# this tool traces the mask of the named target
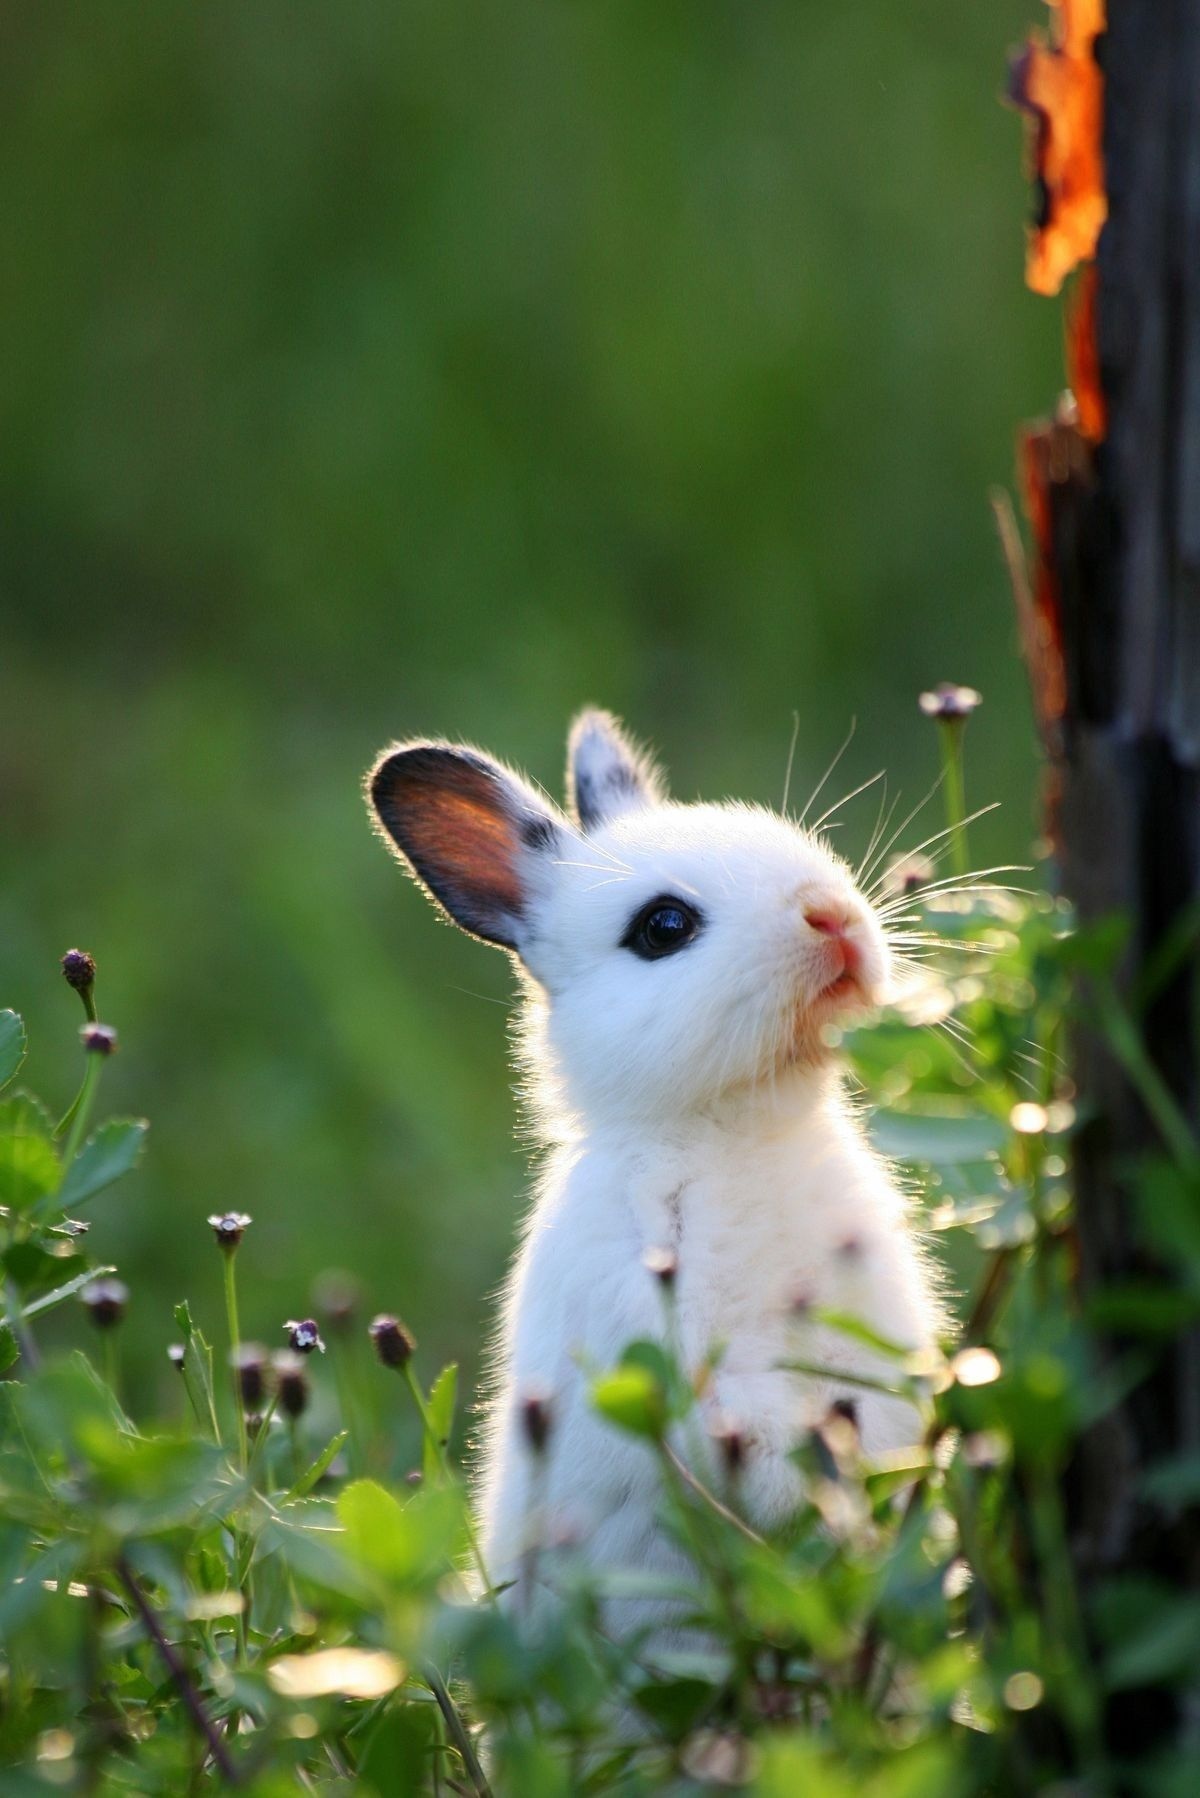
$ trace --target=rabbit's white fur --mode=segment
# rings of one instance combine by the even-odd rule
[[[912,1443],[919,1423],[907,1403],[838,1381],[837,1372],[878,1375],[886,1363],[846,1334],[830,1332],[807,1314],[815,1308],[851,1314],[891,1341],[919,1350],[932,1344],[941,1320],[934,1285],[901,1192],[851,1114],[830,1045],[839,1018],[884,996],[890,974],[885,934],[842,860],[819,838],[764,810],[739,804],[681,805],[664,801],[659,775],[605,714],[586,713],[573,730],[569,786],[575,815],[570,819],[479,753],[421,744],[388,752],[376,767],[371,792],[384,827],[441,904],[470,929],[518,951],[526,997],[519,1041],[532,1108],[548,1152],[503,1302],[479,1488],[484,1554],[493,1581],[520,1583],[547,1560],[529,1555],[535,1530],[568,1540],[600,1568],[669,1572],[676,1555],[659,1527],[660,1472],[647,1446],[604,1423],[588,1405],[589,1372],[611,1366],[631,1339],[663,1336],[664,1298],[642,1258],[653,1248],[676,1255],[675,1330],[689,1366],[725,1344],[703,1407],[737,1422],[749,1446],[738,1495],[753,1523],[778,1524],[795,1506],[801,1486],[790,1452],[837,1398],[852,1397],[868,1455]],[[622,942],[639,910],[668,895],[694,907],[702,925],[684,949],[646,961]],[[534,1457],[522,1426],[521,1401],[534,1392],[548,1397],[553,1424],[545,1451]],[[819,1379],[784,1370],[790,1359],[830,1369]],[[487,814],[486,843],[471,841],[480,813]],[[502,869],[487,875],[499,839]]]

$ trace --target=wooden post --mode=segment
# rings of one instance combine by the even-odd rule
[[[1086,927],[1119,912],[1131,926],[1116,984],[1131,1012],[1151,960],[1200,901],[1200,0],[1108,0],[1107,28],[1093,48],[1103,74],[1102,141],[1107,214],[1071,332],[1078,399],[1022,440],[1026,494],[1035,540],[1034,568],[1023,611],[1023,633],[1049,765],[1047,821],[1066,892]],[[1168,1455],[1200,1452],[1200,1332],[1190,1327],[1165,1346],[1148,1374],[1080,1443],[1069,1496],[1078,1573],[1085,1587],[1117,1567],[1193,1587],[1200,1569],[1200,1513],[1160,1515],[1144,1489],[1145,1469]],[[1076,1032],[1073,1069],[1084,1123],[1076,1144],[1076,1207],[1081,1297],[1149,1277],[1170,1283],[1176,1272],[1146,1226],[1131,1165],[1148,1150],[1164,1154],[1162,1135],[1105,1032],[1085,1021]],[[1200,1118],[1195,934],[1191,947],[1139,1019],[1147,1056],[1195,1133]],[[1173,1706],[1163,1693],[1134,1695],[1112,1707],[1106,1723],[1113,1745],[1145,1750],[1172,1722]],[[1114,1366],[1131,1346],[1110,1332],[1104,1346]],[[1056,192],[1049,190],[1043,227],[1052,229]],[[1200,1176],[1191,1195],[1200,1232]],[[1039,134],[1056,127],[1038,114]]]

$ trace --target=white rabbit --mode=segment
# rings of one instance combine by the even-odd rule
[[[387,749],[368,778],[377,821],[436,903],[464,929],[514,953],[524,996],[519,1044],[534,1121],[548,1151],[503,1303],[480,1477],[483,1554],[494,1584],[547,1576],[545,1558],[528,1554],[535,1513],[573,1540],[596,1568],[670,1572],[678,1561],[659,1524],[660,1473],[647,1446],[599,1419],[588,1402],[589,1369],[612,1367],[630,1340],[664,1335],[663,1296],[643,1257],[657,1249],[675,1256],[674,1323],[687,1365],[726,1345],[704,1404],[740,1425],[747,1447],[738,1496],[752,1522],[771,1527],[796,1507],[800,1477],[788,1454],[837,1399],[852,1397],[867,1455],[914,1443],[920,1421],[903,1400],[782,1369],[790,1358],[838,1371],[879,1373],[872,1350],[804,1315],[814,1307],[854,1315],[887,1339],[915,1350],[931,1346],[942,1323],[935,1281],[908,1218],[907,1202],[850,1113],[833,1049],[837,1025],[885,995],[889,954],[881,923],[827,843],[780,816],[747,804],[671,804],[658,771],[607,713],[585,711],[570,732],[567,813],[480,751],[425,741]],[[553,1425],[541,1454],[531,1449],[522,1400],[548,1394]]]

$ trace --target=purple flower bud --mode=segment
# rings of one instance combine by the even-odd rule
[[[257,1411],[262,1404],[266,1391],[266,1376],[269,1363],[266,1349],[258,1343],[243,1343],[231,1357],[231,1361],[243,1407],[248,1414]]]
[[[182,1372],[185,1361],[186,1350],[184,1344],[170,1344],[167,1349],[167,1355],[172,1365],[177,1371]]]
[[[226,1254],[232,1254],[238,1247],[246,1229],[253,1220],[248,1214],[230,1211],[226,1213],[210,1215],[207,1220],[214,1233],[218,1245]]]
[[[885,875],[885,886],[888,893],[897,897],[917,893],[934,879],[936,870],[934,864],[927,856],[918,853],[897,856],[890,862]]]
[[[87,1309],[92,1323],[98,1328],[107,1329],[119,1323],[124,1315],[129,1295],[128,1289],[122,1281],[112,1278],[102,1278],[90,1282],[81,1289],[80,1298]]]
[[[280,1351],[274,1355],[272,1365],[276,1383],[280,1409],[290,1418],[295,1419],[302,1415],[308,1405],[310,1393],[305,1361],[301,1355],[290,1351]]]
[[[736,1419],[719,1413],[710,1424],[709,1433],[720,1454],[727,1474],[735,1477],[745,1465],[749,1444],[746,1434]]]
[[[286,1321],[283,1327],[289,1338],[290,1347],[296,1354],[307,1355],[315,1351],[325,1353],[325,1345],[320,1335],[319,1328],[314,1319]]]
[[[553,1417],[548,1395],[540,1391],[529,1391],[520,1402],[520,1415],[522,1428],[527,1444],[536,1455],[544,1454],[551,1432]]]
[[[931,718],[942,720],[965,720],[982,702],[982,696],[974,689],[943,681],[933,690],[922,693],[919,697],[919,705],[923,714]]]
[[[96,965],[93,957],[87,952],[74,948],[67,951],[61,959],[62,973],[68,985],[82,996],[90,993],[96,975]]]
[[[112,1027],[101,1023],[88,1023],[81,1027],[80,1036],[85,1051],[109,1057],[116,1052],[118,1045],[117,1031]]]
[[[369,1332],[377,1357],[384,1367],[401,1371],[408,1363],[415,1349],[415,1339],[398,1318],[389,1314],[380,1314],[370,1323]]]

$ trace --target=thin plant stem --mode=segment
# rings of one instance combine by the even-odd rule
[[[458,1751],[477,1798],[492,1798],[491,1789],[481,1767],[462,1719],[437,1669],[428,1663],[421,1673],[434,1697],[443,1718],[448,1733]]]
[[[950,838],[951,858],[955,876],[963,879],[970,872],[965,820],[966,812],[962,748],[963,718],[939,719],[939,735],[943,775],[942,783]]]
[[[346,1450],[351,1474],[356,1476],[362,1473],[364,1466],[365,1444],[362,1431],[361,1412],[356,1400],[354,1373],[349,1359],[353,1351],[349,1340],[344,1338],[332,1345],[331,1358],[339,1409],[347,1437]]]
[[[239,1470],[245,1480],[249,1474],[248,1436],[238,1377],[237,1361],[241,1345],[236,1286],[235,1266],[236,1250],[222,1251],[224,1287],[234,1408],[238,1438]],[[241,1531],[231,1524],[230,1529],[232,1537],[237,1586],[243,1597],[243,1607],[236,1619],[239,1662],[245,1665],[248,1654],[251,1593],[249,1559],[246,1555],[246,1542]],[[230,1713],[229,1726],[236,1729],[237,1715],[236,1711]]]
[[[1057,1697],[1076,1741],[1081,1760],[1093,1772],[1104,1767],[1104,1751],[1097,1698],[1092,1682],[1090,1661],[1076,1587],[1057,1477],[1052,1470],[1039,1466],[1030,1468],[1030,1511],[1037,1556],[1041,1563],[1043,1595],[1047,1619],[1057,1638],[1067,1665],[1061,1667]]]
[[[60,1137],[69,1126],[83,1100],[88,1087],[88,1074],[91,1064],[100,1058],[90,1053],[83,1081],[74,1099],[56,1128],[55,1136]],[[79,992],[89,1023],[98,1023],[98,1015],[93,994],[93,990],[89,987]]]
[[[244,1412],[239,1389],[236,1363],[240,1348],[240,1333],[236,1287],[235,1265],[236,1252],[224,1252],[223,1257],[224,1288],[228,1330],[231,1371],[234,1389],[234,1405],[237,1422],[240,1470],[244,1476],[248,1469],[248,1443]]]
[[[723,1558],[720,1542],[711,1541],[707,1524],[725,1508],[715,1505],[707,1511],[711,1496],[706,1491],[698,1504],[691,1495],[694,1483],[684,1478],[684,1468],[663,1437],[655,1445],[663,1478],[690,1542],[695,1565],[709,1581],[725,1616],[740,1680],[748,1678],[751,1670],[745,1642],[745,1628],[732,1571]]]
[[[238,1784],[240,1775],[215,1724],[206,1711],[187,1668],[165,1634],[160,1622],[141,1589],[125,1556],[121,1554],[116,1563],[116,1572],[122,1585],[129,1595],[168,1672],[193,1723],[205,1741],[214,1763],[227,1783]]]
[[[765,1539],[711,1491],[678,1456],[665,1440],[662,1452],[674,1469],[679,1479],[695,1496],[701,1503],[709,1508],[728,1525],[752,1543],[761,1547],[766,1546]]]
[[[402,1369],[421,1420],[425,1439],[430,1446],[442,1478],[451,1484],[453,1476],[446,1454],[433,1426],[422,1394],[410,1362]],[[495,1595],[485,1563],[469,1505],[464,1511],[465,1527],[471,1556],[487,1597],[494,1605]]]
[[[91,1051],[87,1053],[83,1080],[77,1096],[56,1128],[55,1136],[60,1136],[69,1129],[62,1159],[64,1174],[71,1166],[84,1140],[104,1057],[99,1052]]]
[[[270,1426],[278,1405],[278,1393],[272,1396],[267,1410],[262,1416],[252,1442],[249,1446],[250,1470],[256,1466],[258,1457],[265,1444]]]

